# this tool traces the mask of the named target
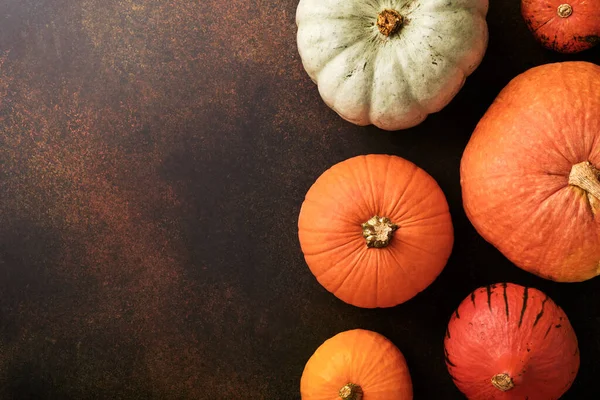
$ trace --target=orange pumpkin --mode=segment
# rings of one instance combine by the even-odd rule
[[[309,190],[301,209],[298,226],[300,243],[308,266],[317,279],[326,289],[345,302],[364,308],[390,307],[407,301],[430,285],[443,269],[451,252],[453,244],[453,228],[445,196],[433,178],[414,164],[399,157],[386,155],[366,155],[352,158],[335,165],[320,176]]]
[[[591,48],[600,42],[600,1],[594,0],[521,0],[521,10],[528,27],[538,41],[546,48],[563,53],[576,53]]]
[[[600,274],[600,108],[600,67],[587,62],[564,62],[535,67],[513,79],[492,104],[477,126],[465,150],[461,164],[461,180],[464,206],[467,215],[479,233],[519,267],[547,279],[566,282],[584,281]]]
[[[397,347],[382,335],[372,331],[356,329],[340,333],[324,342],[316,351],[308,361],[303,372],[300,385],[302,400],[332,400],[336,399],[351,400],[409,400],[413,398],[411,377],[404,357]]]

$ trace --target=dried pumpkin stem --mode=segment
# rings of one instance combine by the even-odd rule
[[[361,225],[363,229],[363,236],[366,240],[367,246],[371,248],[382,248],[388,246],[394,232],[399,227],[388,218],[375,215],[366,222]]]
[[[377,25],[380,32],[387,37],[398,31],[403,23],[403,18],[397,11],[389,9],[384,9],[378,16],[377,21]]]
[[[562,4],[558,6],[557,11],[558,16],[562,18],[567,18],[572,15],[573,11],[573,9],[571,5],[567,4]]]
[[[363,396],[362,388],[358,385],[352,383],[348,383],[339,390],[339,397],[344,400],[361,400]]]
[[[588,160],[572,166],[568,182],[569,184],[580,188],[587,192],[589,198],[591,195],[597,201],[589,200],[593,204],[600,200],[600,171],[592,165]]]
[[[491,381],[494,387],[504,392],[505,392],[511,389],[515,386],[513,381],[509,374],[504,373],[503,373],[495,375],[491,380]]]

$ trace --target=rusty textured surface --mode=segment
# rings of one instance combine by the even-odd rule
[[[314,85],[303,71],[296,49],[294,16],[297,1],[237,0],[6,0],[0,3],[0,308],[0,399],[152,399],[297,399],[303,365],[320,343],[341,330],[359,327],[376,330],[390,338],[406,354],[418,398],[460,398],[443,364],[442,340],[450,312],[472,288],[504,279],[534,285],[552,296],[568,313],[581,342],[582,369],[568,397],[582,399],[594,391],[600,353],[600,280],[569,286],[542,281],[514,268],[476,234],[461,211],[457,166],[470,133],[489,103],[512,76],[540,63],[571,59],[600,62],[598,49],[570,58],[539,49],[520,17],[518,1],[492,2],[490,13],[490,47],[483,63],[456,99],[444,110],[408,132],[392,133],[349,125],[323,104]],[[320,288],[303,262],[296,236],[297,215],[306,190],[323,170],[347,157],[373,152],[398,154],[420,165],[436,178],[448,196],[458,239],[449,266],[431,288],[404,306],[386,310],[361,310],[343,304]]]

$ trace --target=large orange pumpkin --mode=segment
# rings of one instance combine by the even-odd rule
[[[464,205],[467,215],[479,233],[519,267],[545,278],[557,281],[582,281],[597,276],[600,272],[600,118],[600,67],[587,62],[564,62],[536,67],[516,77],[502,91],[478,124],[465,150],[461,164],[461,180]]]
[[[302,400],[332,400],[336,399],[349,400],[409,400],[413,398],[411,377],[404,357],[398,348],[386,338],[378,333],[366,330],[357,329],[340,333],[324,342],[316,351],[308,361],[303,372],[300,385]]]
[[[443,269],[451,252],[453,241],[453,228],[445,196],[433,178],[414,164],[399,157],[386,155],[368,155],[351,158],[334,166],[321,175],[309,190],[301,209],[298,223],[300,244],[309,268],[323,286],[343,301],[361,307],[369,308],[394,306],[408,300],[430,285]]]
[[[600,2],[596,0],[521,0],[521,10],[528,27],[538,41],[546,48],[563,53],[576,53],[591,48],[600,42]]]

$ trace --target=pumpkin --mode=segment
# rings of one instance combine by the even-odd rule
[[[453,246],[453,228],[445,196],[433,178],[414,164],[397,156],[381,155],[366,155],[348,159],[335,165],[321,175],[308,191],[300,212],[298,224],[300,244],[310,270],[324,287],[346,303],[365,308],[390,307],[405,302],[430,285],[444,268]]]
[[[479,122],[464,152],[461,163],[461,181],[464,207],[467,215],[478,232],[518,266],[539,276],[556,281],[569,282],[584,281],[600,274],[600,141],[600,67],[586,62],[564,62],[535,67],[516,77],[504,88]]]
[[[343,332],[338,334],[324,342],[315,352],[308,361],[303,372],[300,384],[301,396],[302,400],[361,400],[364,396],[364,400],[409,400],[413,398],[411,377],[404,357],[398,348],[386,338],[380,334],[366,330],[357,329]]]
[[[600,2],[587,0],[522,0],[521,10],[528,27],[538,41],[546,48],[563,53],[576,53],[591,48],[600,42]]]
[[[411,0],[300,0],[296,15],[298,49],[306,72],[317,85],[324,102],[346,120],[361,126],[372,124],[386,130],[398,130],[412,127],[423,121],[429,114],[439,111],[448,104],[464,84],[465,80],[479,65],[487,48],[488,32],[485,18],[488,10],[488,0]]]
[[[565,313],[547,295],[536,289],[509,283],[503,283],[480,288],[471,293],[459,306],[450,319],[444,342],[446,365],[455,383],[468,399],[477,400],[511,399],[548,400],[557,399],[569,389],[578,372],[580,361],[576,335]]]

